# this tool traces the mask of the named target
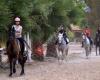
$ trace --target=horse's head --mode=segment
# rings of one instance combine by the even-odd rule
[[[63,33],[59,33],[58,36],[58,44],[62,44],[63,40]]]
[[[9,38],[8,42],[9,40],[8,53],[12,55],[12,54],[19,55],[19,51],[20,51],[19,47],[17,43],[17,40],[15,36],[15,31],[14,26],[9,32]]]
[[[9,41],[12,42],[15,40],[15,31],[14,26],[9,32]]]

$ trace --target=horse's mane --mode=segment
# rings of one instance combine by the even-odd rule
[[[8,39],[9,43],[8,49],[10,50],[7,51],[12,50],[12,51],[18,48],[16,47],[18,46],[17,43],[17,41],[15,37],[15,28],[13,26],[9,31],[9,35]]]

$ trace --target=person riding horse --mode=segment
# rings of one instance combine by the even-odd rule
[[[100,28],[99,26],[96,32],[95,42],[96,50],[96,56],[97,54],[97,47],[99,47],[99,56],[100,54]]]
[[[18,62],[19,62],[21,66],[22,69],[20,75],[24,75],[24,66],[27,59],[27,56],[24,52],[25,46],[24,41],[26,43],[24,39],[22,37],[22,26],[20,24],[20,19],[21,18],[17,17],[15,19],[15,25],[13,25],[9,31],[9,37],[7,43],[7,53],[10,65],[10,72],[9,76],[11,77],[13,73],[16,73],[16,66],[15,66],[17,61]]]
[[[58,61],[66,61],[66,58],[68,54],[68,46],[69,40],[63,27],[61,27],[58,32],[57,35],[57,39],[55,45],[56,45],[56,49],[58,58]]]
[[[69,42],[69,40],[65,30],[64,29],[62,25],[61,25],[59,29],[58,28],[58,33],[63,33],[63,37],[67,45]],[[56,42],[55,44],[57,44],[57,39]]]
[[[20,19],[21,18],[17,17],[15,19],[15,25],[12,26],[10,30],[9,28],[9,37],[10,35],[11,30],[13,32],[12,30],[15,30],[15,36],[18,41],[19,41],[22,46],[22,50],[21,48],[22,52],[24,52],[25,46],[24,41],[25,41],[22,37],[22,29],[23,29],[21,25],[20,24]],[[9,44],[9,38],[7,42],[7,48]]]
[[[83,28],[83,32],[86,36],[88,33],[88,36],[91,36],[91,29],[86,26],[84,30]]]
[[[84,30],[83,29],[83,34],[87,36],[90,41],[91,46],[93,43],[93,41],[91,37],[91,29],[86,26]]]

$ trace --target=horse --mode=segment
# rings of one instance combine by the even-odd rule
[[[66,59],[66,57],[68,54],[68,44],[66,44],[66,42],[63,36],[63,33],[59,33],[57,37],[57,40],[56,45],[57,43],[56,47],[58,59],[58,61],[61,60],[62,60],[62,61]]]
[[[92,44],[92,43],[88,37],[89,36],[84,35],[83,44],[83,46],[85,50],[87,59],[88,59],[89,54],[91,54]]]
[[[96,52],[96,56],[98,55],[97,52],[98,47],[99,49],[99,56],[100,54],[100,34],[97,33],[95,39],[95,44]]]
[[[7,52],[8,58],[10,65],[10,72],[9,76],[11,77],[13,73],[16,73],[16,62],[19,62],[21,66],[22,70],[21,68],[21,72],[20,75],[24,75],[24,66],[27,59],[27,58],[24,53],[24,46],[22,49],[22,45],[18,40],[18,38],[17,40],[15,36],[15,32],[14,28],[10,30],[12,31],[9,32],[10,36],[9,34],[9,40],[8,38],[9,45],[7,47]]]

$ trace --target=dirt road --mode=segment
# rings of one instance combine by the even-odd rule
[[[95,53],[93,49],[92,53],[93,54],[91,54],[89,59],[86,59],[84,51],[84,49],[82,49],[80,44],[70,44],[69,48],[70,50],[69,49],[69,54],[66,62],[59,64],[57,60],[58,59],[52,58],[46,58],[44,62],[37,62],[35,61],[30,64],[26,64],[25,71],[26,74],[23,76],[19,76],[20,72],[20,68],[17,68],[17,73],[12,76],[14,77],[10,78],[8,77],[9,71],[7,70],[1,70],[0,75],[0,80],[100,80],[100,56],[95,56]]]

